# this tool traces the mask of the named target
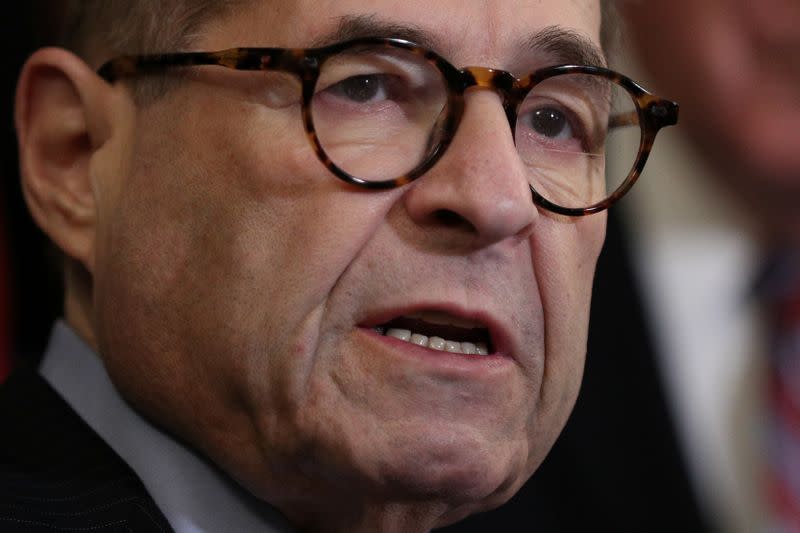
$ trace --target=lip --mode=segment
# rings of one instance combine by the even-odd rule
[[[498,360],[516,361],[513,338],[511,333],[505,325],[490,313],[484,310],[468,310],[452,304],[437,303],[421,303],[406,307],[381,310],[372,314],[357,326],[373,336],[385,339],[391,345],[401,344],[413,349],[417,356],[444,358],[453,358],[474,363],[484,360],[497,364]],[[372,329],[393,319],[426,311],[450,315],[457,318],[482,324],[489,332],[494,350],[492,354],[485,356],[473,356],[443,352],[417,346],[410,343],[375,333]]]

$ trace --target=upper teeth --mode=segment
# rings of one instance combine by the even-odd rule
[[[488,347],[486,343],[480,342],[475,343],[467,342],[459,342],[448,340],[435,336],[428,337],[405,329],[391,328],[385,334],[385,335],[410,343],[440,351],[445,351],[454,353],[469,354],[488,355]],[[379,333],[384,334],[384,328],[376,327],[375,330]]]

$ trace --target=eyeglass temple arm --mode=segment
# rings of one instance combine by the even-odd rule
[[[120,56],[105,63],[97,71],[99,76],[111,83],[123,78],[149,73],[158,72],[168,68],[207,65],[216,65],[238,70],[266,70],[270,69],[298,71],[297,58],[293,50],[269,48],[234,48],[215,52],[196,52],[144,55],[136,56],[132,55]]]
[[[676,124],[678,117],[678,104],[664,99],[657,99],[648,103],[644,109],[646,120],[648,122],[657,129]],[[608,126],[609,130],[611,129],[629,126],[638,126],[640,122],[640,113],[637,109],[626,113],[622,113],[609,117]]]

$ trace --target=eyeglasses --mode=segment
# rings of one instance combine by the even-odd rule
[[[339,179],[369,189],[387,189],[407,184],[425,173],[440,159],[455,136],[465,108],[465,92],[472,87],[491,89],[500,96],[518,154],[526,170],[535,205],[568,216],[586,215],[606,209],[629,190],[643,170],[659,129],[677,123],[678,104],[653,95],[626,76],[598,66],[562,65],[540,69],[520,79],[505,71],[479,67],[459,69],[435,53],[409,41],[391,38],[366,38],[313,49],[237,48],[214,52],[197,52],[115,57],[97,71],[107,82],[171,68],[214,64],[232,69],[281,72],[293,75],[297,81],[304,127],[311,145],[320,161]]]

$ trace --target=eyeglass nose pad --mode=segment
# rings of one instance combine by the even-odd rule
[[[442,109],[436,119],[427,144],[426,150],[430,158],[434,158],[444,152],[451,143],[458,129],[462,119],[464,108],[464,101],[462,95],[452,96]]]
[[[450,115],[449,106],[445,105],[440,112],[434,123],[426,151],[429,155],[435,147],[441,144],[448,134],[447,127],[448,118]]]
[[[516,142],[516,126],[517,116],[516,101],[510,96],[506,96],[504,99],[503,105],[506,115],[512,134]]]

